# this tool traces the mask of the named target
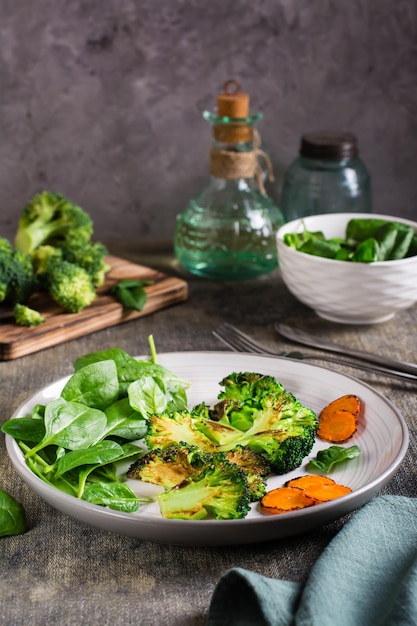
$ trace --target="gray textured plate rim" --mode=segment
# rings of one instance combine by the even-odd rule
[[[142,506],[136,514],[123,513],[79,500],[48,485],[31,472],[16,441],[6,434],[6,448],[13,465],[21,477],[39,496],[56,509],[78,521],[99,529],[127,536],[164,544],[191,546],[221,546],[253,543],[277,539],[305,532],[355,511],[376,495],[391,479],[404,459],[409,443],[408,428],[402,415],[389,399],[370,385],[354,377],[317,365],[278,357],[221,351],[188,351],[184,352],[160,353],[157,361],[191,382],[188,394],[190,406],[204,400],[210,403],[214,401],[220,388],[217,383],[232,371],[256,371],[274,376],[301,401],[317,411],[333,399],[344,393],[357,393],[365,402],[365,421],[349,444],[357,443],[363,452],[358,460],[351,460],[344,469],[331,473],[333,479],[353,487],[353,492],[337,500],[281,515],[266,515],[259,512],[255,506],[244,520],[203,520],[195,521],[163,519],[155,510],[156,504]],[[17,408],[11,417],[16,418],[27,415],[36,403],[44,403],[58,396],[68,376],[44,386]],[[268,489],[281,485],[290,478],[305,473],[305,465],[320,449],[330,445],[318,441],[315,447],[301,468],[288,474],[273,477],[268,483]],[[144,485],[136,480],[135,485]]]

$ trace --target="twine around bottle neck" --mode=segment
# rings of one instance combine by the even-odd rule
[[[255,128],[253,131],[253,149],[245,152],[240,152],[224,149],[212,148],[210,152],[210,174],[216,177],[231,180],[242,178],[254,178],[261,194],[266,195],[263,177],[263,170],[261,164],[261,158],[265,163],[269,181],[273,181],[274,177],[272,165],[268,155],[260,148],[261,144],[261,139],[258,132]]]

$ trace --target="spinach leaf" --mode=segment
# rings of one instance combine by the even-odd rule
[[[145,280],[122,279],[113,287],[112,292],[117,300],[126,308],[141,311],[143,308],[147,300],[147,291],[143,288],[153,284],[153,281]]]
[[[43,420],[30,418],[17,418],[15,419],[10,419],[3,424],[1,428],[2,432],[11,436],[16,439],[19,439],[25,441],[37,443],[41,441],[45,435],[45,428]]]
[[[61,393],[61,397],[68,401],[75,401],[97,409],[103,410],[109,406],[119,398],[119,383],[116,366],[113,360],[109,359],[87,365],[73,374],[64,387]]]
[[[128,396],[130,405],[145,418],[153,414],[164,412],[167,406],[169,400],[166,395],[165,386],[162,380],[157,377],[143,376],[141,378],[131,383],[128,388]]]
[[[5,536],[18,535],[24,533],[27,525],[25,512],[23,506],[11,496],[7,493],[1,490],[0,491],[0,536]]]
[[[106,436],[120,437],[120,438],[132,441],[137,439],[141,439],[145,436],[147,429],[147,423],[141,414],[131,407],[128,398],[124,398],[119,400],[106,409],[107,423],[106,432]]]
[[[67,472],[77,467],[85,465],[98,465],[110,463],[123,455],[123,449],[116,441],[106,440],[98,443],[87,448],[69,451],[57,460],[56,467],[55,476],[58,477]]]
[[[68,402],[61,397],[48,403],[45,410],[45,437],[25,455],[29,457],[36,453],[43,448],[50,445],[57,445],[70,450],[83,448],[98,442],[101,438],[107,423],[107,419],[105,413],[99,410],[91,408],[83,404],[75,402]]]
[[[334,465],[356,457],[360,455],[360,448],[356,445],[346,448],[334,445],[326,449],[318,451],[316,458],[311,460],[307,465],[307,469],[317,469],[327,474],[333,469]]]
[[[138,498],[129,486],[123,483],[110,483],[98,482],[90,485],[86,488],[83,494],[82,499],[95,504],[108,507],[115,510],[131,513],[137,511],[139,507],[139,502],[148,502],[153,500],[146,498]]]

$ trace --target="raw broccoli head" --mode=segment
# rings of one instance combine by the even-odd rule
[[[209,463],[198,472],[191,475],[179,484],[157,496],[162,516],[171,519],[200,520],[206,518],[223,519],[241,519],[245,517],[250,509],[250,498],[247,480],[244,471],[236,464],[226,460],[224,454],[214,454]]]
[[[90,276],[95,287],[99,287],[103,285],[106,273],[109,271],[110,267],[105,260],[109,250],[100,242],[95,242],[91,241],[85,242],[70,242],[69,246],[67,242],[60,246],[64,260],[80,266],[84,268]]]
[[[49,263],[48,270],[48,275],[49,293],[54,301],[66,311],[71,313],[75,313],[79,312],[91,304],[97,297],[91,278],[84,269],[74,264],[64,261],[56,261]]]
[[[35,287],[35,278],[33,268],[30,257],[25,253],[19,250],[15,249],[9,241],[0,237],[0,302],[6,302],[11,304],[24,303],[33,291]]]
[[[184,443],[174,443],[164,448],[156,448],[145,454],[142,458],[135,461],[127,473],[128,477],[150,483],[160,485],[166,488],[170,488],[178,484],[192,474],[197,472],[209,460],[210,456],[195,446],[190,446]]]
[[[30,327],[38,325],[45,322],[47,320],[40,313],[40,312],[25,305],[17,303],[14,307],[13,313],[16,324],[22,326]]]
[[[93,230],[93,223],[89,215],[80,207],[74,204],[62,195],[45,191],[33,197],[23,210],[19,220],[15,241],[16,248],[30,254],[38,247],[45,244],[55,246],[65,243],[69,245],[79,245],[90,240]]]

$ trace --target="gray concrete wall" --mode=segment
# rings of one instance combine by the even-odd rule
[[[264,118],[258,127],[271,153],[277,180],[270,193],[278,198],[283,172],[296,154],[301,133],[324,128],[351,130],[359,137],[361,153],[373,177],[375,211],[417,219],[417,2],[413,0],[0,0],[0,234],[12,237],[20,210],[34,193],[43,189],[60,191],[85,208],[94,218],[96,238],[123,237],[142,239],[172,237],[176,213],[206,183],[211,132],[200,113],[214,106],[216,94],[227,78],[236,77],[252,96],[252,109],[263,111]]]

